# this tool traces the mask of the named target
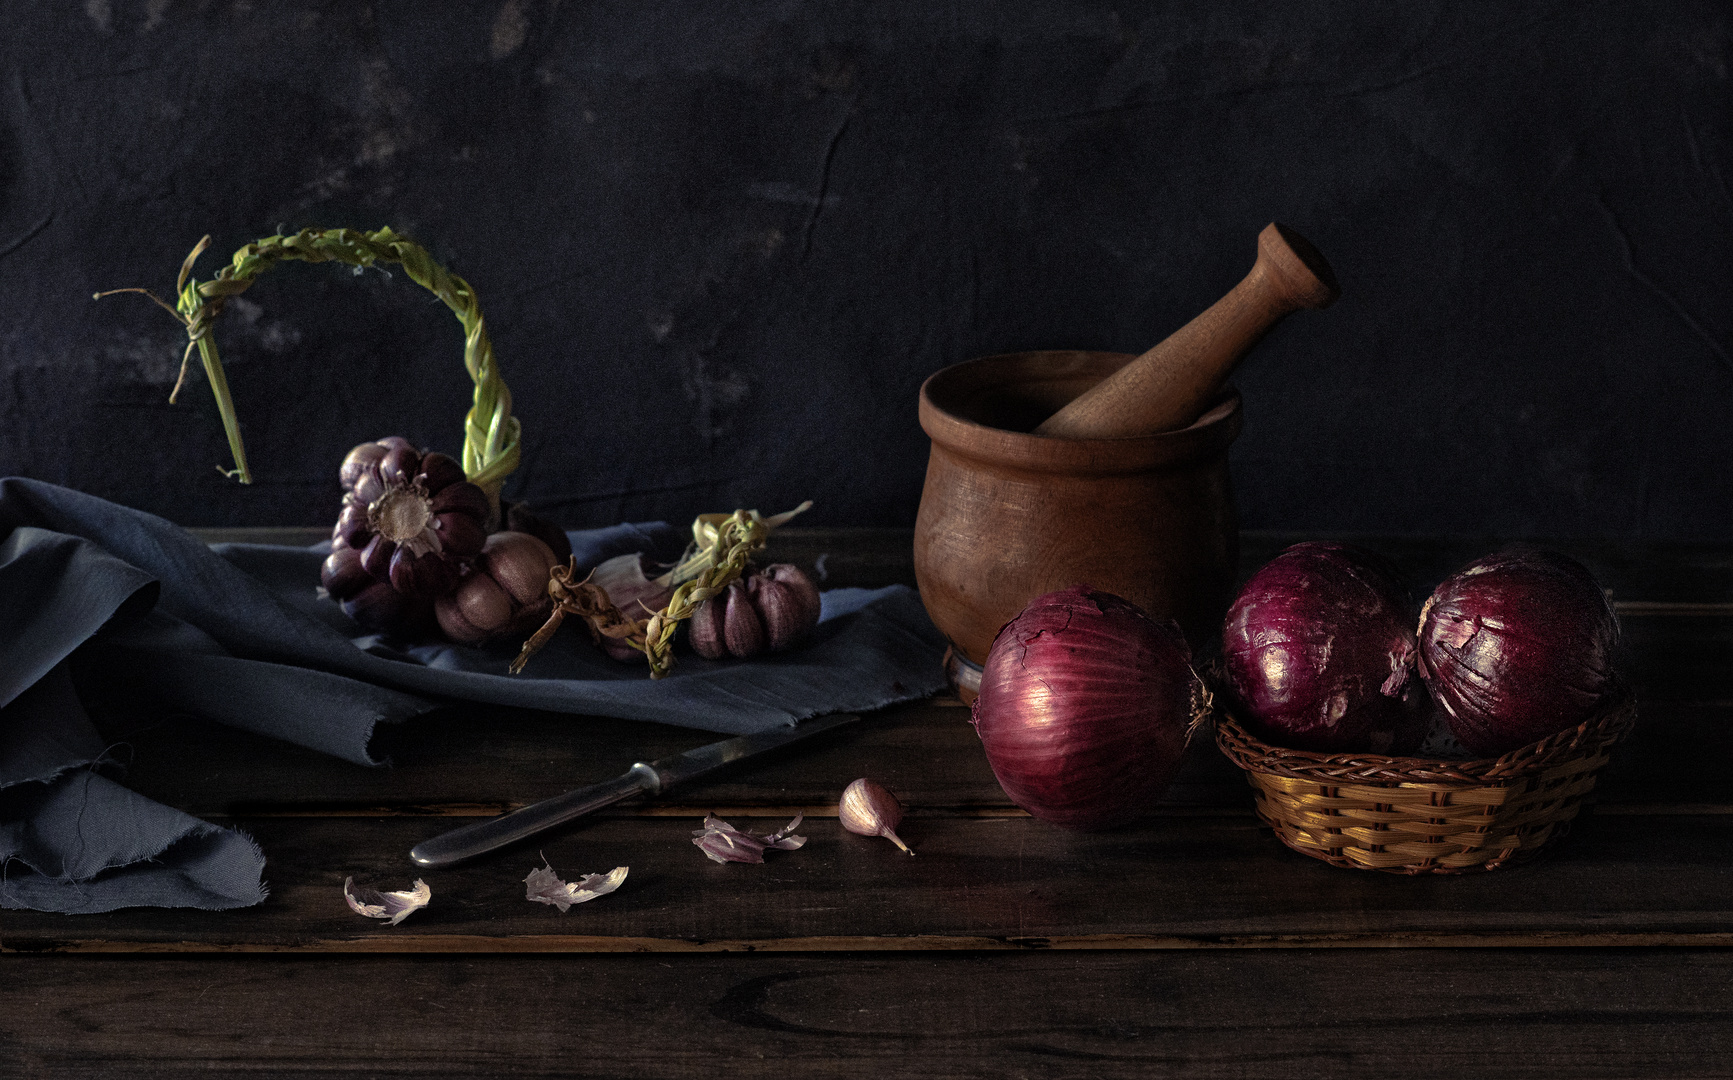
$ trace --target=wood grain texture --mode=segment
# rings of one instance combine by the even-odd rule
[[[798,831],[810,841],[796,852],[772,852],[764,865],[712,864],[689,841],[701,811],[687,819],[600,818],[450,870],[415,871],[405,859],[409,848],[439,826],[415,819],[240,819],[266,850],[271,899],[259,907],[224,913],[139,908],[80,918],[8,911],[0,923],[0,949],[7,951],[683,951],[1188,948],[1626,944],[1733,944],[1733,902],[1725,856],[1733,841],[1733,817],[1586,816],[1563,844],[1531,865],[1461,878],[1408,878],[1336,869],[1291,852],[1248,817],[1159,818],[1138,827],[1100,834],[1069,833],[1033,819],[911,818],[901,833],[918,854],[910,859],[886,841],[845,833],[834,819],[809,819]],[[565,912],[524,900],[523,877],[545,857],[563,877],[632,867],[621,890]],[[348,875],[365,885],[399,889],[422,877],[433,890],[433,903],[400,926],[388,927],[350,913],[340,892]]]
[[[893,1076],[927,1078],[1273,1078],[1457,1080],[1465,1076],[1594,1080],[1654,1075],[1679,1080],[1725,1076],[1733,1051],[1733,950],[1421,951],[1331,952],[679,957],[36,958],[9,963],[0,991],[0,1042],[13,1075],[48,1080],[96,1075],[162,1078],[209,1075],[275,1078],[332,1076],[753,1078]]]
[[[664,725],[477,707],[454,709],[391,732],[388,746],[395,766],[373,770],[331,761],[323,755],[209,722],[186,718],[104,724],[115,757],[128,765],[116,775],[140,792],[202,816],[346,815],[479,816],[494,814],[623,773],[634,761],[702,745],[706,735]],[[610,815],[678,814],[699,806],[770,815],[795,811],[830,814],[844,785],[867,774],[895,790],[912,816],[1016,813],[993,777],[964,708],[923,703],[893,708],[860,724],[652,799],[612,808]],[[1642,703],[1636,732],[1617,749],[1591,800],[1609,809],[1644,807],[1654,814],[1688,806],[1694,812],[1733,811],[1733,792],[1720,763],[1733,759],[1733,703]],[[1206,740],[1195,740],[1164,798],[1161,813],[1249,809],[1250,792],[1242,775]]]

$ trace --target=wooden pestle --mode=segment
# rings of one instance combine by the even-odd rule
[[[1182,328],[1056,412],[1034,429],[1037,435],[1066,438],[1118,438],[1142,436],[1185,428],[1195,422],[1245,353],[1284,316],[1302,307],[1325,308],[1341,293],[1329,264],[1309,241],[1285,226],[1273,222],[1259,233],[1257,260],[1248,275],[1226,295]]]

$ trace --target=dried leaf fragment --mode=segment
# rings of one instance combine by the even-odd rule
[[[345,899],[352,910],[363,916],[388,921],[388,925],[397,925],[414,912],[428,905],[431,898],[431,890],[420,878],[415,881],[411,890],[382,892],[371,888],[355,889],[352,877],[346,877],[343,888]]]
[[[806,837],[791,835],[803,820],[803,815],[797,815],[787,826],[775,833],[759,834],[739,830],[712,815],[707,815],[702,828],[693,832],[694,842],[711,860],[718,862],[764,863],[763,852],[768,849],[787,850],[797,849],[805,844]]]
[[[590,874],[570,883],[561,880],[548,863],[544,868],[533,869],[524,880],[527,900],[553,905],[563,914],[572,906],[615,891],[627,877],[630,868],[624,866],[616,868],[608,874]]]

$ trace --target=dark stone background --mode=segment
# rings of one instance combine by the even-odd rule
[[[1336,265],[1345,298],[1328,312],[1294,315],[1241,368],[1248,422],[1233,459],[1244,525],[1295,530],[1726,538],[1733,521],[1728,409],[1733,402],[1733,51],[1726,3],[1366,4],[1224,0],[1146,4],[1006,2],[384,2],[105,0],[7,3],[0,18],[0,470],[67,484],[193,524],[315,524],[335,511],[335,465],[351,444],[392,431],[455,452],[469,393],[456,321],[406,278],[295,264],[276,269],[226,314],[220,339],[258,482],[246,489],[218,476],[227,448],[204,381],[167,405],[185,335],[142,297],[90,301],[93,290],[143,284],[167,292],[183,255],[204,232],[216,238],[203,277],[239,245],[283,227],[393,225],[476,286],[526,433],[524,465],[508,487],[573,526],[817,500],[809,524],[906,525],[914,520],[927,448],[913,409],[924,376],[971,355],[1050,346],[1142,350],[1207,306],[1249,268],[1257,229],[1276,218],[1309,235]]]

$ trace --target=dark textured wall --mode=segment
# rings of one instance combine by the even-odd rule
[[[218,476],[227,448],[202,379],[172,408],[165,402],[185,339],[176,323],[138,296],[91,302],[93,290],[141,284],[168,291],[183,254],[208,231],[205,277],[237,246],[284,226],[392,224],[476,285],[526,433],[524,466],[508,488],[575,525],[817,500],[811,523],[911,523],[927,452],[913,412],[918,383],[938,367],[984,353],[1052,346],[1142,350],[1204,308],[1247,270],[1257,229],[1276,218],[1304,231],[1334,262],[1345,291],[1336,307],[1291,317],[1241,368],[1248,423],[1232,460],[1244,524],[1262,528],[1724,538],[1733,524],[1729,407],[1733,402],[1733,43],[1727,4],[1180,3],[627,3],[521,0],[488,3],[132,0],[8,2],[0,14],[0,471],[54,480],[195,524],[309,524],[334,512],[336,463],[351,444],[392,431],[455,452],[469,391],[456,321],[405,277],[299,265],[279,267],[229,310],[219,334],[259,482],[245,489]]]

